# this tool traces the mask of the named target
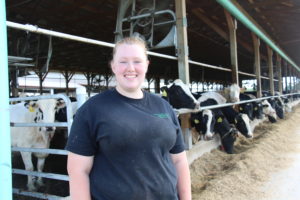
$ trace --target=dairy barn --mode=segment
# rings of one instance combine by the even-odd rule
[[[1,0],[0,9],[1,32],[0,37],[0,58],[1,116],[0,199],[67,199],[69,195],[65,145],[75,112],[86,99],[109,88],[114,87],[115,83],[109,64],[115,41],[125,36],[134,35],[144,38],[149,46],[148,54],[150,62],[144,89],[167,98],[179,117],[191,172],[193,199],[263,199],[265,194],[252,185],[261,185],[270,178],[270,173],[284,167],[283,163],[291,161],[281,152],[291,153],[296,147],[296,136],[289,132],[299,127],[300,67],[300,41],[298,24],[300,20],[300,2],[295,0],[237,0],[198,1],[194,0],[121,0],[117,1],[109,0],[86,1],[70,0]],[[185,97],[195,100],[198,106],[184,105],[173,100],[172,88],[179,85],[188,88],[188,93]],[[61,74],[63,87],[45,86],[52,73]],[[54,133],[41,143],[35,135],[45,129]],[[13,120],[27,111],[35,114],[34,120]],[[21,78],[27,79],[32,74],[35,78],[37,86],[19,82]],[[58,109],[64,109],[64,119],[60,121],[55,117]],[[77,75],[84,77],[80,87],[73,84]],[[209,123],[202,120],[207,113],[211,113],[212,119]],[[207,103],[207,98],[213,98],[215,103]],[[52,119],[51,123],[42,121],[46,117]],[[28,107],[17,107],[20,103]],[[78,103],[72,102],[75,96]],[[32,139],[23,135],[30,134]]]

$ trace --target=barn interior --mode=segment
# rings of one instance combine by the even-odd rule
[[[14,28],[7,26],[9,65],[11,94],[12,96],[15,88],[19,89],[15,78],[27,75],[29,71],[34,71],[43,81],[49,72],[62,72],[68,81],[76,73],[83,73],[90,84],[104,82],[110,79],[112,75],[109,65],[112,49],[109,47],[55,37],[51,37],[46,34],[39,34]],[[7,21],[22,24],[29,24],[44,29],[110,43],[114,43],[120,33],[117,29],[118,13],[122,4],[132,0],[99,0],[95,1],[91,0],[6,0],[6,7]],[[197,83],[216,83],[226,85],[232,83],[229,29],[224,8],[216,1],[198,0],[186,0],[186,18],[189,59],[204,64],[202,65],[189,64],[190,76],[190,82]],[[298,23],[300,19],[300,2],[295,0],[237,0],[232,2],[275,44],[298,66],[300,66],[300,58],[298,54],[300,47],[300,41]],[[160,1],[156,0],[136,0],[134,6],[123,5],[124,16],[121,30],[123,35],[128,35],[130,31],[137,32],[149,42],[149,51],[177,57],[178,53],[174,41],[174,28],[176,23],[174,19],[175,7],[175,1],[169,0]],[[239,82],[248,79],[255,79],[255,61],[253,40],[251,32],[244,24],[237,20],[237,49],[239,76]],[[149,55],[151,64],[147,76],[148,81],[164,80],[171,81],[179,77],[177,61]],[[267,44],[261,39],[260,52],[260,61],[263,89],[269,89],[269,74]],[[299,69],[282,59],[282,76],[299,76]],[[61,195],[67,195],[66,186],[59,186],[47,189],[50,194],[57,192]],[[277,84],[278,75],[276,69],[277,58],[275,51],[272,57],[274,68],[274,79]],[[65,163],[56,157],[48,157],[53,159],[53,163]],[[131,16],[146,15],[146,17],[133,20]],[[25,185],[25,177],[22,182],[14,182],[20,185]],[[95,92],[99,92],[101,88],[92,87]],[[64,148],[64,144],[58,147],[54,145],[50,148]],[[47,165],[46,171],[54,166]],[[275,84],[275,88],[277,91],[279,85]],[[212,68],[204,65],[216,66]],[[106,80],[99,79],[99,75],[103,78]],[[60,171],[54,173],[66,173]]]
[[[72,0],[11,0],[6,2],[6,9],[7,21],[23,24],[30,24],[45,29],[110,43],[114,43],[116,38],[137,32],[148,41],[150,51],[174,56],[178,54],[174,36],[176,20],[175,11],[175,1],[170,0],[164,1],[144,1],[140,0],[129,1],[100,0],[96,1],[88,0],[84,1]],[[112,48],[44,35],[8,27],[8,46],[10,78],[13,84],[16,77],[27,75],[29,70],[35,71],[43,81],[49,71],[63,73],[67,80],[73,73],[83,73],[91,83],[99,80],[98,75],[102,75],[108,79],[112,76],[109,64]],[[216,1],[204,1],[186,0],[186,15],[188,47],[188,56],[190,60],[231,70],[229,31],[224,8]],[[300,58],[298,54],[300,47],[300,42],[298,24],[300,20],[300,2],[295,0],[270,1],[258,0],[232,1],[246,16],[298,66],[300,65]],[[248,74],[255,75],[254,60],[254,48],[251,32],[244,24],[237,20],[237,52],[238,68],[240,72],[239,77],[240,82],[245,79],[255,79]],[[189,64],[190,82],[218,83],[226,85],[232,82],[231,72],[197,65]],[[176,60],[171,60],[150,55],[151,64],[147,75],[148,81],[160,79],[171,80],[178,78],[178,65]],[[260,51],[261,75],[266,78],[262,80],[268,82],[269,70],[267,64],[267,44],[261,40]],[[282,76],[298,75],[298,69],[282,59]],[[274,79],[278,79],[275,67],[276,61],[276,51],[272,57],[274,68]],[[134,19],[130,17],[146,14],[146,17]],[[121,26],[117,24],[118,12],[121,17]]]

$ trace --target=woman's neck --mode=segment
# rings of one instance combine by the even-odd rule
[[[117,92],[121,93],[120,94],[129,98],[138,99],[142,99],[144,95],[142,89],[140,89],[140,88],[134,91],[128,91],[124,90],[121,88],[117,86],[116,87]]]

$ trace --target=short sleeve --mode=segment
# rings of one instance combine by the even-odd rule
[[[186,146],[183,139],[183,135],[180,124],[178,118],[177,118],[175,113],[171,107],[170,105],[170,110],[172,118],[173,121],[176,127],[176,141],[174,146],[173,147],[170,151],[170,153],[175,154],[183,152],[186,148]]]
[[[88,119],[90,118],[91,114],[86,106],[83,105],[77,112],[73,121],[71,128],[70,134],[67,142],[66,149],[67,150],[73,153],[85,156],[91,156],[95,154],[97,147],[96,143],[96,139],[92,138],[93,134],[91,132],[92,129]]]

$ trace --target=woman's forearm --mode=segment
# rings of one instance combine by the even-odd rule
[[[183,152],[179,154],[173,154],[172,157],[178,176],[178,182],[177,184],[178,192],[180,200],[191,200],[191,184],[189,167],[185,152]]]
[[[93,164],[93,156],[83,156],[69,152],[68,157],[68,162],[67,166],[69,177],[70,195],[72,200],[91,200],[90,187],[89,175]]]
[[[91,200],[90,190],[89,177],[87,174],[82,173],[72,174],[73,173],[69,174],[70,181],[69,179],[70,192],[70,195],[72,200]]]

